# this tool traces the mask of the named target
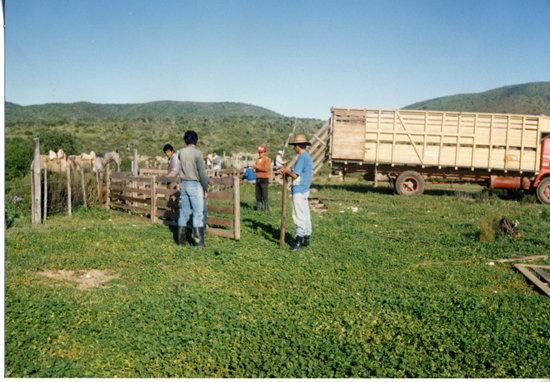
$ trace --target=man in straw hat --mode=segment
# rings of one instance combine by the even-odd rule
[[[289,175],[292,179],[292,193],[293,219],[296,226],[296,240],[294,246],[290,249],[295,251],[310,245],[309,240],[312,232],[312,228],[308,201],[310,184],[312,179],[313,161],[311,156],[306,149],[311,143],[307,141],[304,134],[297,134],[294,141],[289,145],[294,145],[295,152],[299,155],[295,163],[293,171],[285,167],[281,168],[280,173]]]

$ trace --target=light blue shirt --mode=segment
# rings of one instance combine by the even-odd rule
[[[298,175],[298,178],[292,180],[292,194],[300,194],[308,192],[310,187],[312,178],[313,162],[311,155],[307,152],[303,152],[303,153],[299,155],[297,160],[295,164],[293,172]]]

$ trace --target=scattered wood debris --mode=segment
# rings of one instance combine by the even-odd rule
[[[550,266],[538,265],[518,264],[514,264],[514,267],[520,271],[523,275],[540,289],[545,294],[550,297],[550,288],[548,285],[550,282],[550,274],[540,268],[550,269]],[[542,279],[537,278],[529,269],[531,269],[537,273]]]
[[[309,203],[312,208],[312,211],[317,212],[324,212],[328,211],[328,207],[317,197],[309,197],[308,199]]]
[[[513,262],[521,260],[521,261],[525,261],[542,260],[546,259],[549,257],[546,255],[526,256],[522,256],[516,255],[516,257],[514,258],[505,259],[491,260],[492,261],[502,263],[509,262]]]

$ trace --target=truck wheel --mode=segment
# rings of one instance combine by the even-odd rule
[[[395,182],[395,188],[398,194],[403,195],[419,195],[423,193],[424,189],[424,180],[422,176],[418,173],[414,171],[405,171],[400,174]]]
[[[537,196],[539,200],[542,204],[550,204],[550,178],[546,178],[540,182],[537,188]]]

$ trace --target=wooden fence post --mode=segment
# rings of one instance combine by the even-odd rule
[[[97,189],[98,194],[98,198],[99,200],[100,187],[99,172],[96,172],[95,175],[96,175]]]
[[[138,175],[138,156],[137,149],[134,149],[134,163],[133,161],[134,168],[132,169],[134,177]]]
[[[154,174],[151,178],[151,224],[155,223],[156,217],[156,177]]]
[[[41,190],[40,167],[40,143],[39,138],[34,138],[33,142],[34,154],[33,179],[33,206],[34,206],[32,222],[35,224],[39,225],[42,223],[41,218],[41,207],[40,209],[41,201]]]
[[[240,240],[240,180],[238,176],[234,176],[234,225],[235,235],[234,239],[236,240]]]
[[[287,175],[283,173],[283,182],[282,203],[282,211],[281,222],[280,243],[280,247],[283,247],[285,243],[285,231],[286,215],[287,193]]]
[[[68,190],[68,212],[69,216],[72,216],[72,212],[71,193],[71,178],[70,167],[70,163],[67,163],[67,172]]]
[[[47,201],[48,197],[47,184],[47,165],[45,162],[44,175],[44,214],[43,221],[45,222],[47,218]]]
[[[103,208],[103,173],[101,173],[100,177],[100,181],[99,186],[100,188],[98,200],[99,206],[99,208]]]
[[[106,191],[106,207],[105,207],[108,211],[110,208],[110,168],[108,165],[107,170]]]
[[[82,189],[84,201],[84,205],[87,209],[86,193],[85,188],[84,171],[83,166],[81,166],[81,177]]]
[[[31,164],[31,212],[32,222],[34,225],[35,217],[35,210],[34,191],[34,164]]]

